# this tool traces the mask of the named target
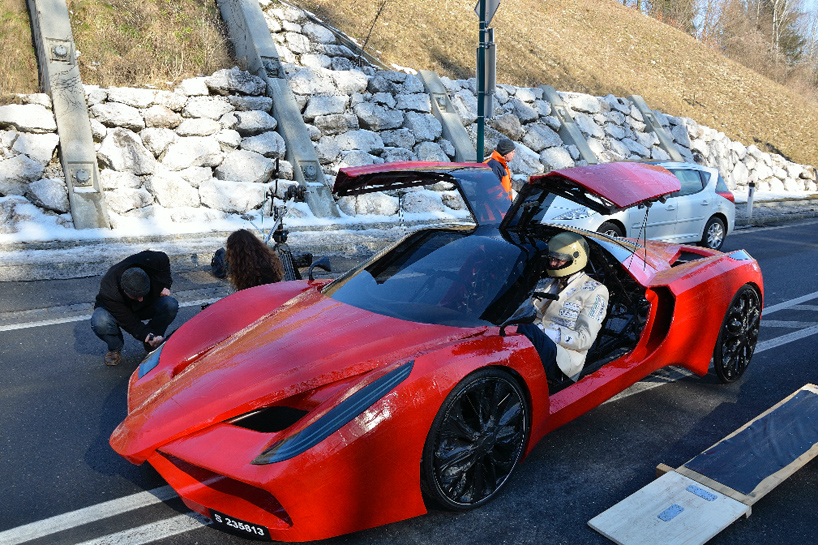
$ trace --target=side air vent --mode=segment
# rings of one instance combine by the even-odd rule
[[[289,427],[295,423],[305,415],[307,411],[284,406],[274,406],[243,415],[231,421],[230,424],[263,433],[279,432]]]
[[[673,267],[686,264],[697,260],[705,258],[711,256],[702,255],[694,252],[682,251],[679,256],[677,260],[672,264],[672,268]]]

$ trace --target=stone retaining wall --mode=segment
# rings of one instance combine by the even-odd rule
[[[201,223],[258,209],[269,187],[274,162],[279,159],[280,196],[292,182],[292,167],[284,159],[286,150],[261,79],[235,68],[184,81],[172,90],[85,87],[107,210],[114,228],[135,217],[158,222]],[[334,34],[302,11],[261,0],[261,6],[325,174],[332,180],[340,168],[394,161],[452,161],[456,153],[451,142],[445,139],[419,76],[401,71],[384,71],[365,64],[353,51],[337,42]],[[15,232],[19,223],[40,213],[52,217],[56,224],[71,227],[65,180],[55,156],[58,141],[50,99],[45,95],[20,96],[21,103],[0,107],[0,232]],[[723,133],[697,124],[691,119],[655,113],[687,161],[718,167],[731,189],[741,189],[754,181],[758,191],[817,191],[815,169],[728,139]],[[559,135],[560,121],[553,115],[541,89],[498,85],[493,115],[486,127],[486,148],[490,151],[503,134],[516,142],[518,151],[511,165],[516,185],[535,174],[583,164],[577,148],[564,144]],[[599,161],[669,159],[655,134],[647,131],[640,112],[626,99],[613,96],[597,97],[576,93],[559,93]],[[403,196],[402,208],[408,212],[451,212],[464,206],[452,188],[441,185],[429,190],[412,191]],[[468,133],[476,140],[477,103],[474,80],[455,80],[441,78]],[[338,206],[346,215],[392,215],[398,211],[398,195],[388,193],[342,198]]]

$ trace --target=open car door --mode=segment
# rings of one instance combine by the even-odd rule
[[[604,215],[608,215],[631,206],[648,205],[680,189],[680,182],[670,171],[656,165],[632,162],[615,162],[558,170],[542,175],[532,176],[516,198],[501,224],[501,228],[508,229],[525,226],[533,222],[539,223],[548,208],[557,196],[567,199]]]
[[[379,191],[404,189],[444,182],[452,183],[456,186],[475,220],[479,226],[499,225],[509,208],[509,202],[496,176],[487,165],[478,163],[408,162],[396,162],[341,169],[336,177],[333,192],[339,196],[350,196]]]

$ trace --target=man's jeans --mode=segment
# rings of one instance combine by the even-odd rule
[[[148,327],[153,334],[160,336],[164,336],[166,329],[175,318],[178,310],[178,302],[175,298],[168,296],[161,297],[153,306],[137,314],[138,319],[144,320],[149,319]],[[108,351],[121,351],[124,344],[123,334],[117,322],[110,312],[100,306],[94,310],[91,320],[91,326],[95,334],[108,345]],[[144,342],[144,338],[139,340]]]
[[[557,380],[563,376],[556,362],[557,349],[554,341],[550,338],[537,326],[533,324],[521,324],[517,326],[517,331],[523,334],[531,341],[538,353],[542,362],[548,380]]]

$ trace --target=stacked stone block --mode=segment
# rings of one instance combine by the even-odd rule
[[[133,218],[196,224],[257,210],[275,181],[270,179],[275,162],[279,160],[279,197],[293,181],[292,166],[284,160],[286,151],[263,80],[237,68],[183,81],[173,90],[85,87],[100,170],[100,183],[114,228]],[[452,161],[455,155],[454,145],[444,138],[420,78],[406,70],[380,70],[365,61],[305,12],[277,1],[260,0],[264,15],[325,175],[333,179],[340,168],[396,161]],[[0,232],[16,232],[19,221],[42,213],[58,224],[71,227],[66,185],[57,157],[58,141],[50,99],[44,94],[20,96],[19,103],[0,107]],[[517,186],[531,175],[585,164],[575,146],[565,144],[559,136],[560,123],[541,89],[498,84],[491,118],[486,122],[486,156],[502,135],[517,143],[517,153],[511,165]],[[654,113],[686,160],[719,168],[731,189],[744,189],[753,181],[758,191],[817,191],[815,169],[734,141],[690,119]],[[640,111],[626,98],[561,92],[560,97],[599,161],[669,159],[654,133],[648,132]],[[349,216],[391,216],[399,211],[459,216],[465,214],[464,205],[451,186],[437,184],[431,188],[340,198],[338,207]],[[466,130],[476,142],[477,101],[475,80],[441,79]]]

